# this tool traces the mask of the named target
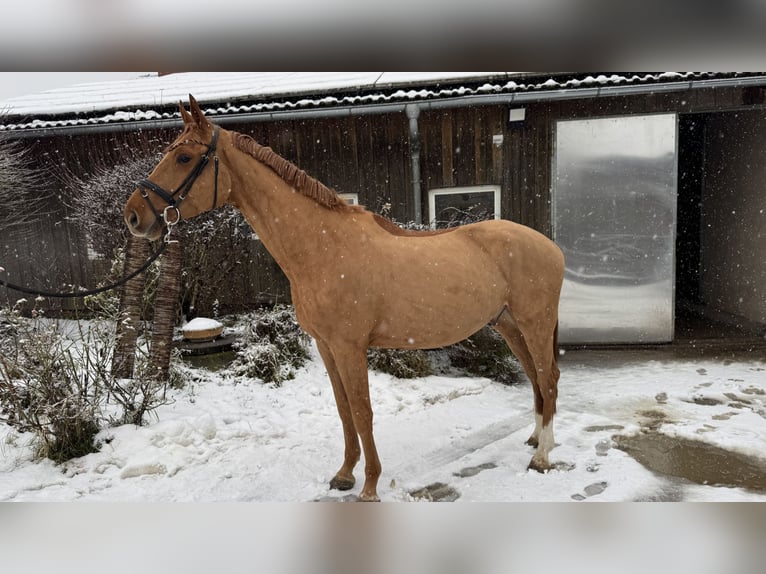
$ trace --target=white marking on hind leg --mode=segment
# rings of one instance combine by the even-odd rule
[[[541,431],[538,438],[539,440],[538,452],[542,451],[547,461],[547,456],[550,451],[554,446],[553,425],[553,421],[549,421],[551,422],[546,426],[542,427]]]
[[[538,447],[530,463],[529,468],[542,472],[551,469],[548,457],[549,452],[554,448],[553,424],[552,419],[548,425],[543,426],[538,437]]]
[[[542,428],[542,422],[543,418],[542,414],[535,413],[535,428],[533,432],[525,443],[531,446],[537,447],[539,443],[539,439]]]

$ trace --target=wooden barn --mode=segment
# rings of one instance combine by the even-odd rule
[[[155,74],[126,81],[88,84],[0,103],[0,134],[26,147],[44,176],[47,212],[28,229],[0,238],[0,264],[15,282],[47,287],[75,284],[91,285],[102,279],[110,261],[97,247],[106,237],[95,237],[70,223],[72,175],[85,179],[104,167],[156,154],[177,135],[180,122],[177,106],[191,92],[212,120],[226,128],[248,133],[353,201],[402,223],[439,226],[492,217],[515,220],[553,237],[566,253],[567,271],[561,306],[561,340],[565,343],[663,343],[691,337],[763,336],[766,329],[766,184],[766,73],[287,73],[279,73],[199,73]],[[202,275],[227,275],[225,283],[212,281],[195,294],[195,308],[202,312],[243,309],[265,300],[287,300],[287,282],[255,237],[243,231],[233,260],[225,240],[208,248]],[[134,188],[128,178],[115,198],[115,206]],[[5,302],[19,297],[9,290],[0,294]]]

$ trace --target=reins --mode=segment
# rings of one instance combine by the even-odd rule
[[[214,181],[213,210],[217,205],[219,165],[219,160],[216,153],[219,131],[218,126],[214,126],[213,137],[205,152],[192,170],[184,179],[175,191],[170,192],[147,178],[136,182],[136,186],[140,189],[141,196],[146,202],[158,220],[164,223],[166,230],[164,238],[159,248],[147,260],[141,267],[112,284],[94,289],[74,292],[56,292],[40,290],[26,287],[15,284],[0,278],[0,285],[25,294],[51,298],[82,298],[112,290],[122,286],[130,280],[142,273],[164,252],[168,244],[175,241],[170,239],[172,230],[181,220],[181,215],[179,207],[208,163],[212,153],[214,160]],[[167,203],[166,207],[160,212],[153,204],[147,190],[151,191]]]

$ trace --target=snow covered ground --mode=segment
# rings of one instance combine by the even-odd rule
[[[509,387],[483,379],[438,377],[402,381],[373,371],[370,380],[376,438],[383,469],[378,491],[383,501],[412,501],[414,491],[438,482],[446,485],[439,492],[456,501],[620,501],[651,500],[718,501],[766,501],[766,489],[714,484],[700,484],[651,472],[617,446],[614,436],[644,436],[653,431],[684,444],[714,445],[766,469],[766,363],[763,351],[735,359],[677,358],[667,351],[569,351],[560,357],[562,375],[555,431],[557,447],[550,453],[556,469],[544,475],[525,470],[533,451],[523,443],[533,429],[532,392],[528,384]],[[342,461],[342,435],[329,380],[314,348],[312,362],[279,388],[200,369],[187,368],[187,387],[175,393],[174,402],[158,409],[158,420],[145,427],[124,426],[101,432],[102,450],[60,466],[34,459],[30,438],[0,424],[0,501],[302,501],[347,499],[349,495],[328,489],[328,482]],[[356,494],[362,488],[363,460],[357,468]],[[733,465],[729,472],[736,484],[738,469]]]

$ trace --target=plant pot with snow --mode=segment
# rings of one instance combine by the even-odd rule
[[[185,324],[182,328],[183,338],[188,341],[198,342],[207,341],[212,341],[221,336],[224,326],[219,322],[215,320],[206,318],[198,317]]]

